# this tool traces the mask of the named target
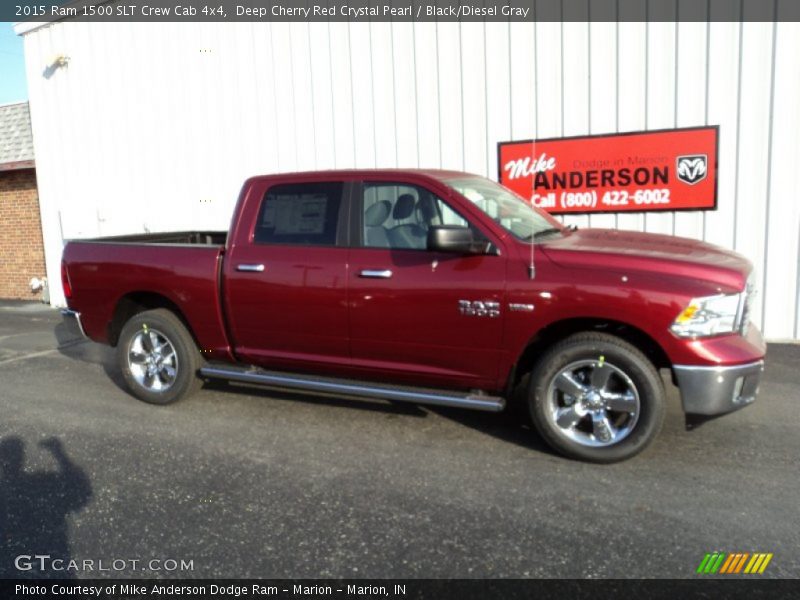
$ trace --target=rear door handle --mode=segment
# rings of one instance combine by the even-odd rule
[[[242,272],[264,272],[265,268],[264,264],[238,264],[236,270]]]
[[[369,269],[360,271],[359,276],[363,278],[375,278],[386,279],[391,278],[393,274],[391,270],[387,269],[381,270],[367,270]]]

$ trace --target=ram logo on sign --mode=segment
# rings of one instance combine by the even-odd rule
[[[690,185],[694,185],[705,179],[707,172],[707,155],[695,155],[693,156],[679,156],[677,159],[677,175],[680,180]]]

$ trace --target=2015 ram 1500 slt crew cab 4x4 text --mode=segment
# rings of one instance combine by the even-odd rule
[[[365,396],[494,411],[516,398],[527,402],[535,428],[550,445],[567,456],[606,463],[630,457],[645,448],[662,426],[666,396],[658,369],[671,369],[688,417],[718,415],[738,409],[756,399],[766,346],[747,316],[754,291],[751,264],[737,254],[697,241],[661,235],[609,230],[571,230],[496,183],[474,175],[430,169],[324,172],[254,177],[245,182],[228,232],[165,233],[68,242],[61,276],[70,311],[90,339],[117,347],[120,367],[133,394],[149,403],[168,404],[193,392],[204,379],[217,378],[347,396]]]

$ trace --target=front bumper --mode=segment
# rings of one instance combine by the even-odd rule
[[[674,365],[673,368],[681,394],[683,409],[687,414],[704,415],[720,415],[737,410],[752,403],[758,394],[761,376],[764,369],[764,360],[750,363],[730,366],[702,366]]]
[[[63,319],[69,330],[71,330],[75,333],[79,333],[82,338],[87,338],[81,319],[81,313],[68,309],[62,309],[61,312]]]

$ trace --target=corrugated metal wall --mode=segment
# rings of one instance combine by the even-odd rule
[[[716,212],[578,217],[566,219],[581,226],[617,227],[701,238],[746,254],[758,267],[762,286],[754,317],[771,339],[800,338],[800,184],[800,23],[571,23],[483,24],[479,23],[97,24],[62,22],[26,34],[25,47],[50,280],[57,281],[61,239],[137,231],[195,228],[226,228],[241,182],[250,174],[294,170],[355,167],[448,167],[497,176],[496,143],[501,140],[716,124],[721,125],[719,207]],[[69,56],[69,67],[47,72],[46,67],[57,54]]]

